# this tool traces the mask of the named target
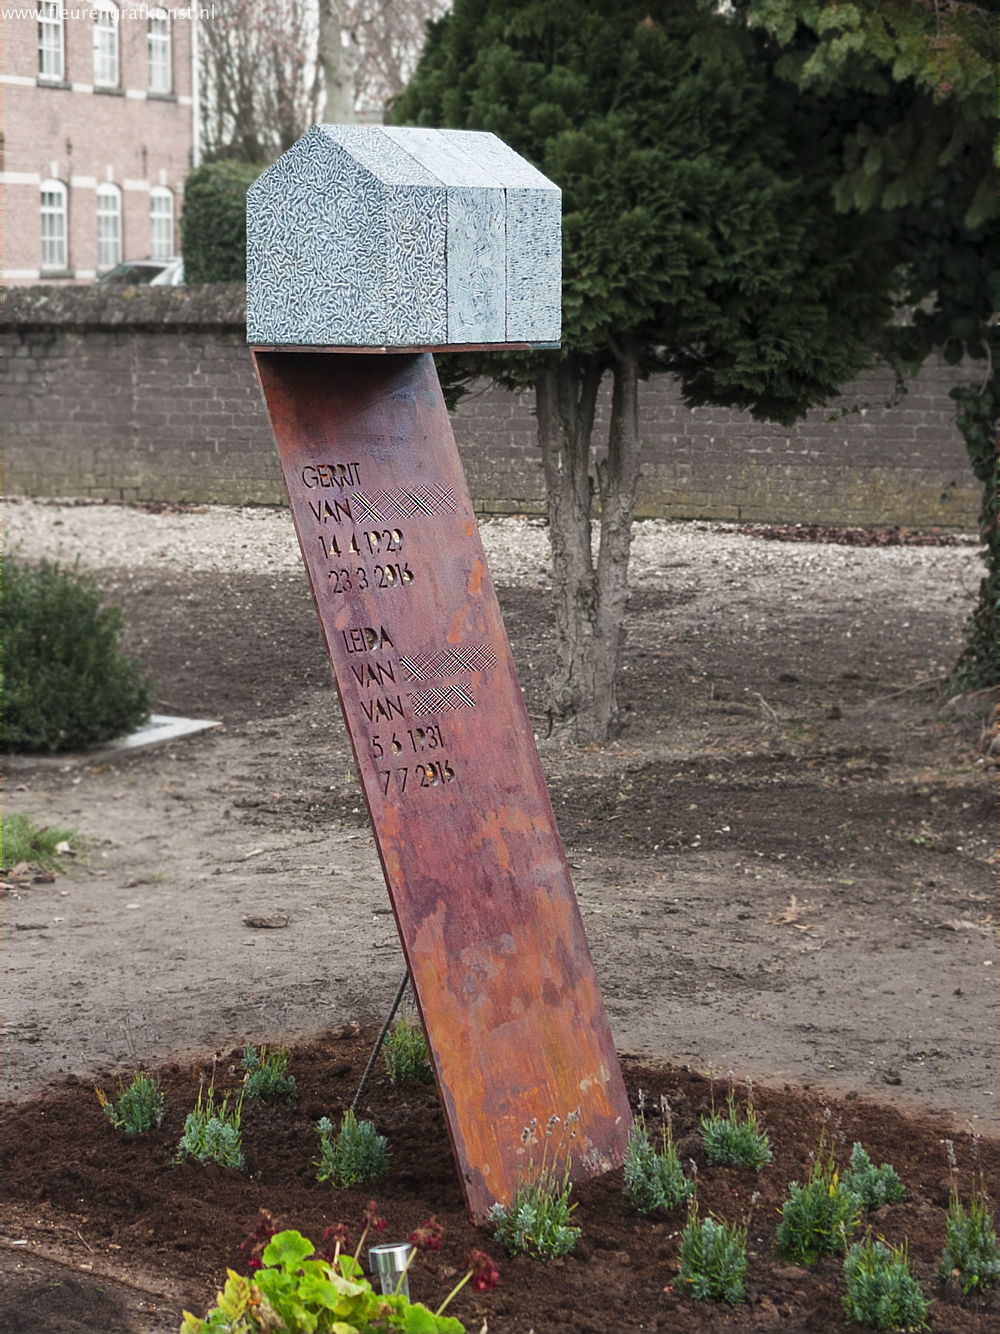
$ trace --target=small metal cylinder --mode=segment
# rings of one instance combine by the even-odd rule
[[[375,1246],[369,1249],[369,1265],[373,1276],[377,1274],[381,1285],[382,1294],[397,1294],[409,1297],[408,1275],[406,1268],[413,1246],[408,1242]]]

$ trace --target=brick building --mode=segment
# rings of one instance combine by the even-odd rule
[[[197,159],[196,51],[198,7],[171,7],[100,0],[74,6],[40,0],[34,5],[0,5],[3,28],[0,86],[4,135],[0,189],[3,195],[0,264],[4,284],[90,281],[124,259],[165,258],[179,253],[178,224],[185,176]]]

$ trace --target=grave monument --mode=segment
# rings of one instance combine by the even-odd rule
[[[546,1126],[557,1126],[548,1153],[569,1154],[574,1181],[621,1164],[632,1116],[564,854],[433,360],[434,350],[557,348],[560,331],[560,190],[491,134],[446,130],[317,125],[261,175],[247,195],[247,336],[272,422],[292,513],[362,785],[470,1214],[481,1221],[495,1202],[508,1203],[522,1174],[540,1163]]]

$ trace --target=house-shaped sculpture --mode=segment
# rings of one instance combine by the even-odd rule
[[[494,135],[484,132],[392,127],[317,125],[267,169],[250,188],[247,201],[247,342],[258,346],[412,348],[557,345],[560,335],[561,279],[561,193],[555,185]]]

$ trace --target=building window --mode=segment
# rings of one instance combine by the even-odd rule
[[[174,204],[172,192],[164,187],[151,190],[150,201],[150,258],[158,260],[170,259],[174,254]]]
[[[37,6],[38,28],[39,74],[43,79],[63,80],[65,73],[64,48],[64,30],[62,6],[49,0],[44,0]]]
[[[65,271],[68,267],[67,238],[67,189],[61,181],[49,180],[41,185],[40,206],[41,210],[41,267],[43,271]]]
[[[111,0],[98,0],[92,8],[94,15],[93,47],[94,61],[94,83],[96,87],[115,88],[119,87],[118,6]]]
[[[151,93],[168,94],[172,91],[172,71],[170,19],[165,9],[159,8],[150,11],[147,33],[148,75],[148,88]]]
[[[99,272],[107,271],[122,262],[122,202],[120,190],[114,184],[104,184],[98,188],[96,197],[97,203],[97,268]]]

